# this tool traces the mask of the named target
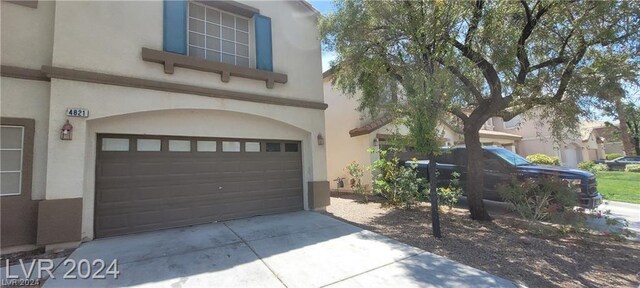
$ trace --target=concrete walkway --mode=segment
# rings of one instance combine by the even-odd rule
[[[598,207],[598,210],[605,211],[609,211],[610,213],[609,217],[616,219],[623,220],[628,223],[628,229],[637,234],[629,239],[639,241],[640,241],[640,204],[627,203],[611,201],[606,201],[602,205]],[[598,219],[591,219],[590,223],[592,224],[594,228],[604,231],[611,230],[619,230],[621,227],[610,227],[606,224],[606,220],[603,218]]]
[[[424,251],[377,234],[317,213],[305,211],[267,216],[110,238],[95,240],[82,245],[68,258],[76,261],[102,259],[108,264],[117,258],[119,274],[117,280],[110,276],[105,279],[62,279],[69,267],[59,266],[54,272],[54,277],[46,281],[44,287],[110,287],[119,286],[178,287],[414,287],[514,287],[512,282]]]

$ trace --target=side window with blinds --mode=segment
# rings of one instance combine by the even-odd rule
[[[25,127],[17,126],[2,125],[0,134],[0,156],[1,160],[0,177],[0,196],[20,195],[22,192],[22,179],[23,169],[22,165],[23,161]]]

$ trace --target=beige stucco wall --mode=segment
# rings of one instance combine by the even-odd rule
[[[37,9],[0,1],[1,41],[0,58],[2,65],[6,65],[37,69],[46,64],[50,64],[52,58],[54,11],[56,3],[52,1],[38,1],[38,5]]]
[[[275,84],[274,89],[267,89],[265,82],[241,78],[232,76],[230,82],[226,83],[221,82],[219,74],[204,72],[181,68],[176,68],[174,74],[165,74],[162,65],[143,61],[141,57],[141,47],[162,50],[163,44],[163,1],[61,1],[56,4],[55,30],[56,29],[53,54],[53,65],[107,73],[202,86],[249,93],[322,102],[320,38],[316,24],[316,16],[304,5],[295,1],[239,1],[259,9],[260,13],[272,19],[273,60],[274,71],[288,74],[288,82],[284,84]]]
[[[369,135],[363,135],[352,138],[349,134],[350,130],[360,126],[362,120],[360,114],[356,109],[357,105],[357,100],[353,98],[349,98],[336,88],[331,85],[329,78],[325,78],[323,84],[324,98],[329,107],[325,112],[326,139],[327,169],[327,176],[332,190],[337,189],[337,182],[332,180],[340,177],[345,179],[345,188],[348,188],[349,178],[347,171],[345,169],[351,162],[355,161],[365,168],[371,164],[371,154],[367,152],[368,148],[373,147],[373,141]],[[363,184],[371,185],[371,174],[366,171],[363,180]]]
[[[49,82],[25,80],[5,77],[0,77],[0,116],[5,117],[27,118],[35,120],[35,127],[32,188],[32,199],[36,200],[45,198],[47,155],[47,150],[49,115]]]

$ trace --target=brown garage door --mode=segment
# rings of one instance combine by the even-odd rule
[[[301,148],[299,142],[268,140],[231,139],[158,136],[99,135],[97,147],[95,225],[95,237],[104,237],[246,217],[250,216],[303,210]]]

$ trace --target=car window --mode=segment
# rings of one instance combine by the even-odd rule
[[[454,164],[454,159],[453,154],[451,150],[444,150],[443,152],[435,157],[437,163],[444,164]]]
[[[458,148],[460,149],[454,149],[453,152],[453,163],[456,165],[461,165],[465,166],[467,163],[467,153],[466,149],[462,149]]]
[[[498,148],[500,149],[493,149],[492,148],[491,153],[501,158],[508,163],[515,166],[526,165],[530,165],[531,163],[523,157],[513,152],[503,148]]]

